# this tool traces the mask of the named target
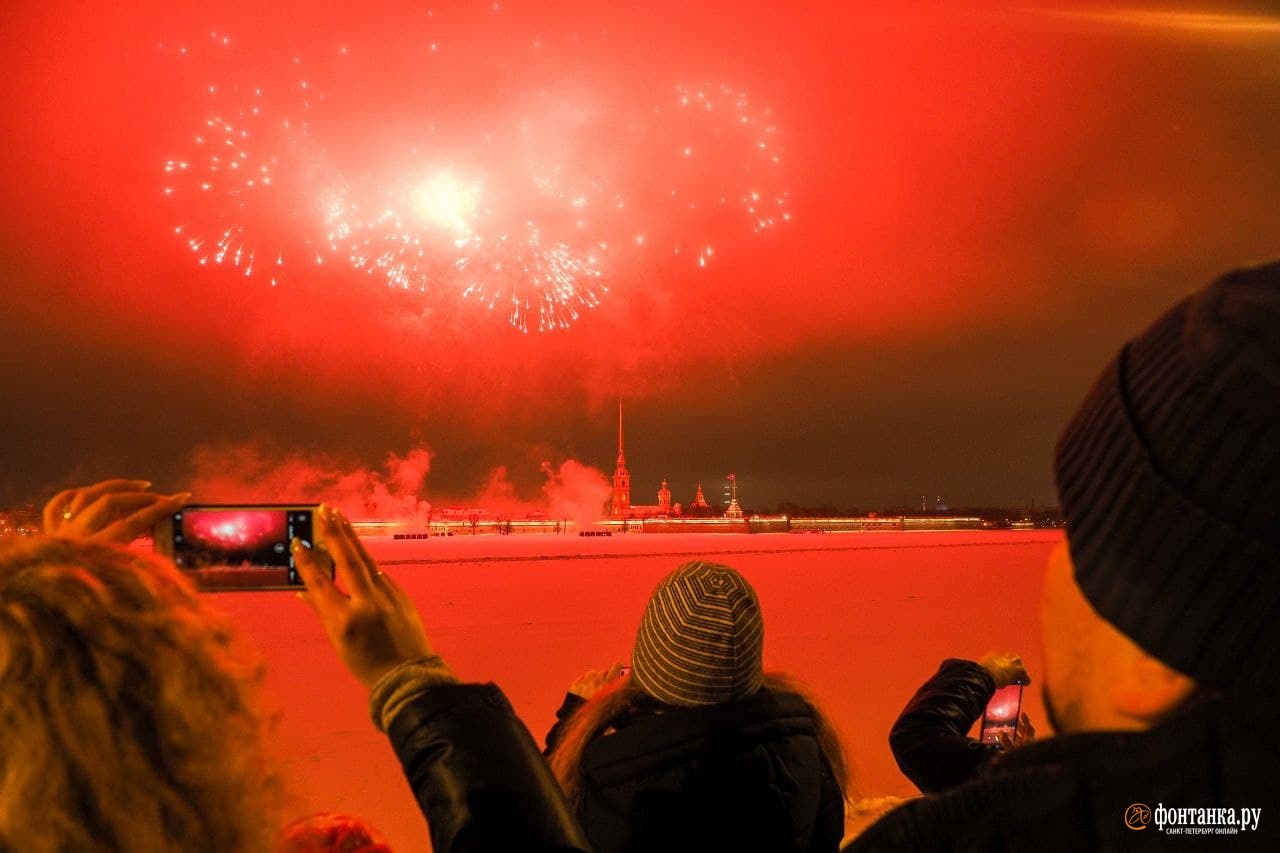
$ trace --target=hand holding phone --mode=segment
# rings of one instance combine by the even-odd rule
[[[365,687],[371,688],[389,671],[404,662],[435,657],[415,605],[394,580],[380,570],[342,514],[326,505],[317,516],[316,530],[328,543],[336,569],[334,575],[317,560],[317,552],[296,540],[292,545],[307,592],[299,594],[316,612],[332,644],[347,667]],[[437,658],[431,664],[438,672],[451,676],[446,665]]]
[[[295,504],[291,505],[187,505],[161,519],[154,529],[155,550],[171,558],[179,569],[190,573],[199,588],[207,590],[297,588],[302,585],[290,544],[296,537],[308,548],[319,546],[315,521],[316,505]]]
[[[150,492],[151,483],[143,480],[113,479],[82,487],[67,489],[54,496],[43,508],[43,531],[50,536],[95,540],[127,545],[151,529],[156,522],[184,505],[190,494],[180,493],[169,495]]]
[[[1004,652],[994,651],[988,653],[976,662],[983,668],[990,674],[997,690],[1015,682],[1026,686],[1032,682],[1020,656],[1012,652]]]

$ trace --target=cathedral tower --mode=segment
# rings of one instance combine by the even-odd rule
[[[631,506],[630,487],[630,475],[627,469],[624,455],[623,434],[622,403],[619,399],[618,410],[618,452],[616,468],[613,477],[613,489],[610,504],[609,517],[614,518],[623,518],[627,516]]]

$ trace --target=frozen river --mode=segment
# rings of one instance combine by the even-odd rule
[[[889,726],[913,690],[947,656],[974,658],[995,647],[1021,652],[1035,681],[1041,673],[1037,610],[1043,564],[1062,532],[1035,530],[826,534],[640,534],[593,538],[548,535],[455,537],[420,540],[365,539],[369,548],[418,604],[434,645],[463,679],[498,682],[540,744],[569,683],[585,670],[625,661],[649,592],[661,577],[685,559],[708,558],[732,565],[748,577],[760,595],[766,625],[765,668],[791,671],[809,685],[844,737],[863,795],[914,793],[894,764],[886,743]],[[364,693],[332,654],[310,609],[287,591],[211,595],[260,649],[268,663],[267,698],[282,713],[275,740],[296,800],[295,813],[330,809],[363,815],[384,831],[399,851],[428,849],[427,832],[392,752],[369,722]],[[1038,689],[1028,691],[1027,711],[1046,730]]]

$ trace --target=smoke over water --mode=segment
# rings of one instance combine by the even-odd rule
[[[582,527],[598,521],[611,490],[603,472],[572,459],[556,464],[545,461],[539,466],[546,479],[536,500],[523,499],[509,478],[506,465],[493,468],[480,491],[470,496],[432,495],[427,482],[434,453],[424,446],[413,447],[403,454],[389,453],[380,468],[369,468],[325,454],[273,450],[266,441],[256,440],[236,444],[200,445],[192,454],[190,489],[199,503],[329,503],[353,519],[426,523],[430,514],[458,504],[482,512],[487,517],[521,518],[538,513],[556,519],[570,519]]]

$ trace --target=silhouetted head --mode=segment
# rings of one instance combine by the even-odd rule
[[[1068,546],[1056,551],[1049,563],[1042,607],[1048,699],[1063,728],[1143,728],[1163,719],[1199,686],[1244,695],[1275,695],[1280,687],[1280,519],[1280,263],[1226,275],[1181,302],[1123,347],[1104,371],[1061,436],[1054,468],[1068,533]]]

